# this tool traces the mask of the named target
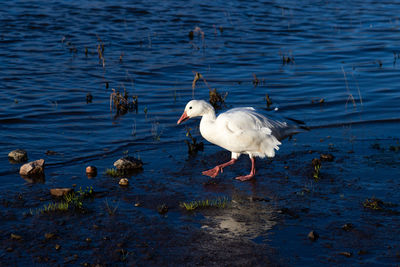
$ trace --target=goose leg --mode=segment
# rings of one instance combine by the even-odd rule
[[[245,176],[241,176],[234,178],[241,181],[246,181],[252,179],[255,175],[255,159],[252,157],[250,157],[251,163],[252,163],[251,170],[250,174],[249,174]]]
[[[202,172],[203,175],[209,176],[213,178],[215,178],[221,171],[221,173],[223,172],[223,168],[234,164],[236,161],[237,160],[233,158],[228,162],[224,163],[220,165],[218,165],[212,169],[205,171]]]

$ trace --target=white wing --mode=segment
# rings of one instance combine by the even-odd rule
[[[262,115],[256,112],[254,108],[248,107],[238,108],[231,109],[222,114],[218,116],[217,120],[222,120],[226,121],[228,129],[234,132],[238,133],[247,130],[257,130],[267,135],[273,134],[279,140],[283,135],[288,126],[286,122],[282,122],[269,119]]]

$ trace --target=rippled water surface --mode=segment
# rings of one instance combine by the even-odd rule
[[[150,1],[5,1],[0,9],[0,146],[1,247],[0,262],[22,264],[79,264],[194,265],[293,265],[378,264],[392,266],[399,263],[399,164],[400,4],[394,1],[215,1]],[[213,182],[200,172],[230,158],[229,154],[203,140],[198,131],[198,120],[189,120],[184,127],[175,125],[187,101],[193,98],[209,99],[209,87],[227,95],[223,109],[240,106],[253,106],[265,115],[283,119],[290,118],[303,121],[311,130],[284,141],[275,159],[257,161],[258,174],[253,182],[241,183],[231,178],[247,173],[251,165],[245,156]],[[92,186],[99,196],[87,203],[87,213],[23,215],[52,201],[49,188]],[[8,162],[8,152],[18,148],[26,149],[29,160],[46,159],[45,181],[35,183],[22,179],[18,173],[20,165]],[[143,172],[131,177],[129,188],[119,188],[118,179],[103,175],[116,159],[128,154],[144,161]],[[180,202],[227,196],[230,203],[228,208],[188,213],[178,206]],[[113,90],[138,96],[138,110],[121,115],[110,109],[110,97]],[[185,142],[187,127],[198,140],[205,142],[204,151],[189,158]],[[311,161],[322,153],[334,155],[335,161],[322,163],[320,180],[313,179]],[[374,196],[387,204],[383,210],[375,211],[363,207],[363,202]],[[93,180],[85,176],[86,165],[96,165],[100,173]],[[156,208],[163,203],[169,207],[168,215],[160,215]],[[196,72],[201,73],[208,84],[199,79],[193,91],[192,84]],[[311,230],[318,231],[320,238],[313,242],[306,237]],[[43,235],[48,232],[56,233],[56,238],[48,240]],[[341,228],[349,222],[355,227],[347,232]],[[116,208],[115,214],[108,215],[108,204]],[[86,103],[87,93],[93,96],[92,102]],[[273,104],[267,109],[266,94]],[[22,236],[22,240],[11,238],[11,234]],[[100,59],[97,49],[105,48]]]

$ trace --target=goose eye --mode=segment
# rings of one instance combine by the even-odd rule
[[[189,107],[189,109],[192,109],[192,107]]]

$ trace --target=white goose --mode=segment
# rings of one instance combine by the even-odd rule
[[[299,132],[297,127],[293,126],[289,126],[286,122],[280,122],[269,119],[258,113],[252,107],[237,108],[231,109],[223,113],[216,117],[214,108],[208,103],[202,100],[192,100],[187,103],[184,111],[177,123],[177,125],[193,117],[202,117],[200,124],[200,131],[202,136],[208,141],[232,152],[231,160],[201,173],[214,178],[222,171],[224,167],[234,164],[241,154],[248,154],[252,164],[250,173],[248,175],[236,177],[239,181],[245,181],[254,177],[255,173],[255,161],[254,157],[275,157],[275,150],[279,150],[280,140],[295,133]]]

